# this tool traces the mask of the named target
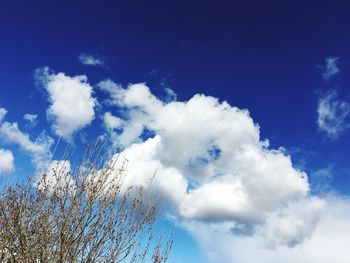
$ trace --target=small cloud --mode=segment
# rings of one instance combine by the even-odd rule
[[[158,70],[151,70],[149,73],[150,76],[157,76],[159,74]]]
[[[340,70],[337,64],[339,59],[339,57],[335,57],[331,56],[326,58],[325,59],[325,65],[320,65],[319,68],[320,68],[322,72],[322,76],[324,80],[328,80],[339,73],[340,71]]]
[[[177,99],[177,93],[176,95],[175,91],[168,87],[165,87],[164,90],[166,94],[166,101],[168,102],[172,101],[176,101]]]
[[[106,112],[103,117],[103,120],[104,124],[108,130],[112,130],[121,126],[123,122],[123,120],[117,117],[112,115],[111,112]]]
[[[6,174],[12,173],[15,169],[14,162],[14,158],[12,153],[10,150],[0,149],[0,176]]]
[[[85,127],[90,124],[95,117],[95,106],[97,105],[97,101],[93,96],[93,89],[87,81],[87,77],[84,75],[70,77],[61,72],[56,74],[50,71],[48,67],[36,69],[36,78],[38,82],[41,82],[48,94],[48,98],[50,105],[47,111],[47,118],[53,122],[52,128],[55,133],[65,139],[66,141],[73,142],[73,133],[84,128]]]
[[[105,62],[104,61],[103,59],[98,56],[94,55],[90,55],[85,53],[81,53],[78,58],[79,58],[79,60],[83,65],[98,66],[103,66]]]
[[[39,116],[32,114],[28,114],[28,113],[24,115],[23,118],[26,122],[27,121],[29,126],[33,127],[37,125],[37,117]]]
[[[177,96],[176,92],[172,89],[171,89],[167,83],[167,79],[170,75],[169,73],[167,77],[162,77],[160,84],[160,85],[164,90],[166,95],[165,100],[167,102],[175,101],[177,100]]]
[[[6,113],[7,115],[7,110],[4,108],[0,108],[0,122],[2,122],[2,121],[5,117]]]
[[[336,90],[331,90],[319,99],[317,112],[318,116],[317,122],[319,129],[323,131],[330,137],[335,138],[339,136],[339,134],[347,130],[350,126],[348,119],[350,115],[350,103],[338,99],[338,94]]]

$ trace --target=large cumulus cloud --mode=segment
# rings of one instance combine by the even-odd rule
[[[160,193],[175,207],[175,216],[182,222],[194,222],[214,226],[220,225],[232,234],[245,235],[258,235],[266,240],[266,244],[272,247],[281,245],[291,247],[300,243],[313,232],[323,207],[323,201],[310,197],[307,174],[293,167],[290,156],[286,155],[283,149],[270,149],[268,140],[260,139],[259,127],[250,116],[248,111],[232,106],[213,97],[197,94],[187,101],[177,101],[165,102],[157,98],[145,84],[134,84],[124,88],[110,80],[99,83],[99,87],[110,95],[110,103],[116,112],[115,121],[110,126],[111,113],[104,119],[115,144],[125,150],[121,154],[131,160],[129,172],[134,183],[143,184],[147,182],[147,175],[151,177],[156,169],[155,192]],[[310,212],[301,217],[297,223],[293,222],[299,211],[305,204]]]

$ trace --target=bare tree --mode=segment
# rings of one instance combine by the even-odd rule
[[[156,204],[150,202],[148,196],[149,189],[124,185],[125,162],[117,167],[116,161],[112,160],[101,166],[100,150],[88,150],[80,165],[74,169],[69,168],[69,162],[59,162],[34,183],[32,179],[24,183],[6,187],[2,192],[0,198],[0,262],[33,262],[38,263],[51,262],[55,263],[72,262],[152,262],[157,263],[166,262],[172,245],[172,238],[163,239],[154,237],[153,229],[158,213]]]

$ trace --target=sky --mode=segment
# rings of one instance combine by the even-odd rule
[[[109,154],[118,154],[129,161],[126,177],[136,185],[145,185],[156,170],[153,193],[164,201],[164,211],[157,228],[173,229],[175,241],[170,262],[197,263],[287,262],[345,263],[350,261],[350,252],[347,246],[350,241],[350,174],[349,157],[350,135],[350,27],[349,4],[345,1],[92,1],[35,1],[3,1],[0,10],[0,182],[2,186],[24,180],[47,166],[53,160],[59,162],[65,147],[72,147],[73,162],[80,157],[86,144],[100,138],[108,138]]]

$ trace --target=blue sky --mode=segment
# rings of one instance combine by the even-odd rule
[[[213,2],[209,1],[182,2],[154,1],[149,2],[99,1],[8,1],[0,6],[0,21],[0,183],[5,184],[24,179],[47,163],[59,138],[61,148],[68,143],[78,157],[86,142],[108,135],[114,150],[131,160],[130,177],[137,176],[142,172],[147,175],[135,181],[141,185],[153,169],[160,168],[155,192],[166,199],[167,207],[162,225],[175,227],[173,262],[275,262],[276,258],[301,262],[349,262],[350,254],[344,246],[350,235],[349,197],[350,175],[349,159],[350,133],[350,66],[349,4],[344,1],[251,1],[247,3],[228,1]],[[321,246],[329,247],[328,251],[314,251]],[[338,243],[326,243],[332,238],[340,239]]]

